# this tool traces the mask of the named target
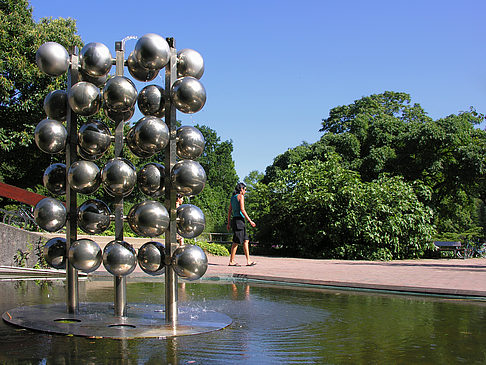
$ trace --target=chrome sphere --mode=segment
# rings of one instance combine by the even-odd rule
[[[155,237],[161,235],[167,228],[169,224],[169,215],[164,205],[156,201],[147,200],[133,206],[130,210],[127,217],[128,218],[128,222],[131,228],[137,235],[149,237]]]
[[[54,42],[46,42],[40,46],[36,53],[36,61],[37,65],[41,71],[48,75],[53,76],[59,76],[63,74],[68,70],[69,66],[69,55],[65,48],[58,43]]]
[[[82,194],[90,194],[95,192],[99,187],[101,183],[101,173],[99,168],[93,161],[78,160],[73,163],[69,168],[67,174],[67,180],[71,188],[75,191]]]
[[[99,77],[108,74],[112,66],[112,57],[110,51],[107,46],[101,43],[96,42],[92,42],[85,45],[82,49],[80,53],[80,62],[81,70],[88,75],[94,77]]]
[[[200,53],[192,49],[183,49],[177,52],[177,77],[179,78],[187,76],[191,76],[200,79],[204,72],[204,62],[203,58]]]
[[[91,120],[81,125],[78,131],[78,143],[81,148],[88,154],[93,155],[101,155],[105,153],[110,146],[111,142],[111,133],[109,128],[103,122],[95,120]]]
[[[78,209],[78,225],[80,229],[89,234],[99,234],[105,231],[110,225],[110,215],[111,213],[108,207],[103,201],[95,199],[90,199],[81,204]]]
[[[67,116],[68,102],[68,96],[66,90],[53,90],[45,97],[43,107],[44,105],[44,110],[48,118],[53,119],[60,121],[65,121]]]
[[[159,118],[152,116],[147,116],[142,118],[134,125],[133,136],[135,144],[143,151],[153,154],[160,152],[164,149],[169,141],[169,130],[164,121]]]
[[[101,265],[102,261],[102,251],[98,244],[94,241],[90,239],[80,239],[71,243],[68,253],[68,259],[70,264],[75,268],[86,273],[93,272]]]
[[[61,152],[64,150],[67,140],[67,136],[68,134],[66,129],[62,123],[56,120],[52,119],[43,119],[36,127],[34,132],[34,136],[35,142],[39,149],[45,153],[54,154]]]
[[[129,56],[127,60],[127,67],[131,76],[135,79],[143,82],[152,81],[158,75],[159,71],[158,69],[155,70],[142,67],[137,61],[135,57],[133,51]]]
[[[104,109],[105,115],[111,120],[116,122],[123,121],[127,121],[131,119],[134,114],[135,110],[135,108],[133,107],[127,111],[121,112],[117,111],[114,111],[106,107],[106,105],[105,104]]]
[[[79,159],[90,161],[94,161],[102,157],[102,154],[98,155],[93,155],[89,154],[82,149],[78,144],[77,147],[77,155],[81,158]]]
[[[105,247],[103,251],[103,264],[108,272],[115,276],[125,276],[130,274],[135,269],[137,261],[136,256],[136,251],[130,244],[125,241],[114,240],[108,243]]]
[[[53,232],[57,231],[62,228],[65,224],[67,217],[67,212],[65,207],[63,203],[53,198],[48,197],[41,200],[35,205],[34,210],[34,219],[37,224],[43,229],[49,232]]]
[[[185,238],[193,238],[198,236],[204,231],[205,225],[205,217],[201,209],[196,206],[189,204],[181,204],[177,209],[177,231],[179,235]]]
[[[82,116],[90,116],[95,114],[99,111],[101,104],[101,96],[99,88],[93,84],[85,81],[81,81],[72,86],[68,94],[68,101],[71,108],[74,112]]]
[[[146,158],[150,157],[155,153],[145,151],[143,150],[136,144],[134,131],[136,127],[132,127],[129,131],[126,136],[126,141],[127,145],[133,154],[141,158]]]
[[[66,165],[62,163],[54,163],[48,167],[45,171],[43,175],[43,184],[48,190],[50,192],[55,195],[61,195],[65,194],[66,190]]]
[[[141,168],[137,174],[137,180],[138,186],[141,192],[153,198],[157,198],[162,197],[165,191],[165,169],[163,165],[156,163],[152,162],[145,165]]]
[[[181,160],[174,165],[171,172],[171,180],[173,186],[179,194],[186,195],[197,195],[203,190],[206,182],[206,174],[203,168],[198,162],[191,160]]]
[[[137,91],[133,82],[129,79],[123,76],[115,76],[107,81],[103,89],[103,100],[106,108],[116,112],[126,112],[133,108],[137,99]]]
[[[172,86],[171,91],[171,98],[174,104],[179,111],[190,114],[200,111],[203,107],[206,101],[206,92],[204,87],[200,81],[193,77],[188,76],[176,80]]]
[[[188,280],[196,280],[202,277],[205,273],[207,269],[208,265],[208,261],[207,257],[205,253],[199,246],[191,245],[184,245],[184,246],[177,248],[173,255],[174,263],[174,271],[181,277]]]
[[[56,237],[47,241],[43,248],[43,254],[44,258],[49,265],[54,268],[59,269],[64,269],[66,265],[66,239],[61,237]]]
[[[93,84],[97,87],[102,88],[106,82],[108,78],[108,75],[99,76],[97,77],[88,75],[88,74],[81,69],[79,75],[81,79],[79,80],[89,82]]]
[[[146,243],[142,245],[138,251],[137,257],[140,268],[146,273],[153,276],[160,275],[164,274],[165,270],[165,248],[164,244],[155,241],[151,241]]]
[[[136,170],[133,164],[129,160],[122,158],[115,158],[108,161],[102,170],[102,181],[105,191],[112,196],[128,196],[133,190],[135,186],[137,177],[136,176]]]
[[[148,33],[138,39],[133,52],[136,60],[141,66],[147,69],[156,70],[162,69],[168,63],[170,54],[170,49],[166,40],[159,35],[152,33]]]
[[[176,152],[179,157],[183,159],[189,159],[193,160],[199,157],[203,153],[205,145],[205,140],[203,135],[197,128],[190,126],[183,126],[179,128],[178,127],[176,137],[177,141],[176,148]]]
[[[157,85],[148,85],[141,90],[139,94],[137,99],[138,107],[141,113],[146,116],[153,116],[161,118],[165,117],[165,104],[164,89]]]

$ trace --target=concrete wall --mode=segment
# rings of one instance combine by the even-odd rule
[[[16,264],[14,258],[18,251],[19,250],[26,255],[27,259],[24,266],[27,267],[32,267],[37,263],[38,259],[34,249],[40,244],[40,248],[48,240],[39,233],[31,232],[4,224],[0,222],[0,266],[21,266]]]

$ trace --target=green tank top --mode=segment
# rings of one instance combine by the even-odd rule
[[[244,217],[240,209],[240,204],[237,197],[240,194],[236,194],[231,197],[232,216],[233,217]]]

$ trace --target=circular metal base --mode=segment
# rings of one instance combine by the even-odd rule
[[[11,324],[25,328],[49,333],[98,338],[113,338],[117,339],[134,338],[163,338],[206,333],[222,329],[232,324],[232,319],[224,314],[205,310],[198,306],[179,307],[177,323],[173,325],[165,322],[165,312],[163,306],[152,304],[133,304],[127,305],[127,317],[114,317],[114,310],[113,303],[80,303],[78,314],[67,313],[66,304],[37,305],[20,307],[9,310],[2,315],[3,320]]]

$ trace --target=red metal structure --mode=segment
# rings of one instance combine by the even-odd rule
[[[8,198],[33,206],[35,206],[38,202],[46,197],[42,195],[30,192],[24,189],[20,188],[0,182],[0,196]]]

